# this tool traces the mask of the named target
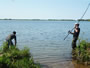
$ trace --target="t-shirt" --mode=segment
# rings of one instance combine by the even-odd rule
[[[80,32],[80,28],[75,28],[79,31],[77,33],[74,29],[74,32],[73,37],[78,38]]]
[[[16,35],[12,34],[11,34],[6,38],[7,42],[8,40],[12,41],[10,40],[15,39],[16,42]]]

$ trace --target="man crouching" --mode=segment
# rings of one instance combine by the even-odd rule
[[[10,45],[13,45],[12,39],[13,40],[14,38],[15,42],[15,47],[17,42],[16,35],[16,31],[13,31],[13,33],[7,36],[6,41],[8,44],[8,49]]]

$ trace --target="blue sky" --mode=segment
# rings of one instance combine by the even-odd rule
[[[1,19],[5,18],[20,19],[79,19],[81,17],[85,10],[87,6],[90,2],[90,0],[0,0],[0,17]],[[89,8],[85,16],[83,17],[86,19],[90,19],[90,8]]]

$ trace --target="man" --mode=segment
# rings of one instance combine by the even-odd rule
[[[73,35],[72,48],[75,49],[76,47],[76,43],[80,32],[79,23],[75,23],[74,32],[69,31],[69,33]]]
[[[13,33],[9,35],[6,39],[6,40],[8,44],[8,48],[10,45],[13,45],[12,39],[13,40],[14,38],[15,42],[15,47],[17,42],[16,37],[16,31],[13,31]]]

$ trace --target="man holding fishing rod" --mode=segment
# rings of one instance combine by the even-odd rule
[[[72,48],[75,49],[76,47],[76,43],[80,33],[79,23],[75,23],[74,32],[71,32],[69,29],[68,33],[73,35]]]

